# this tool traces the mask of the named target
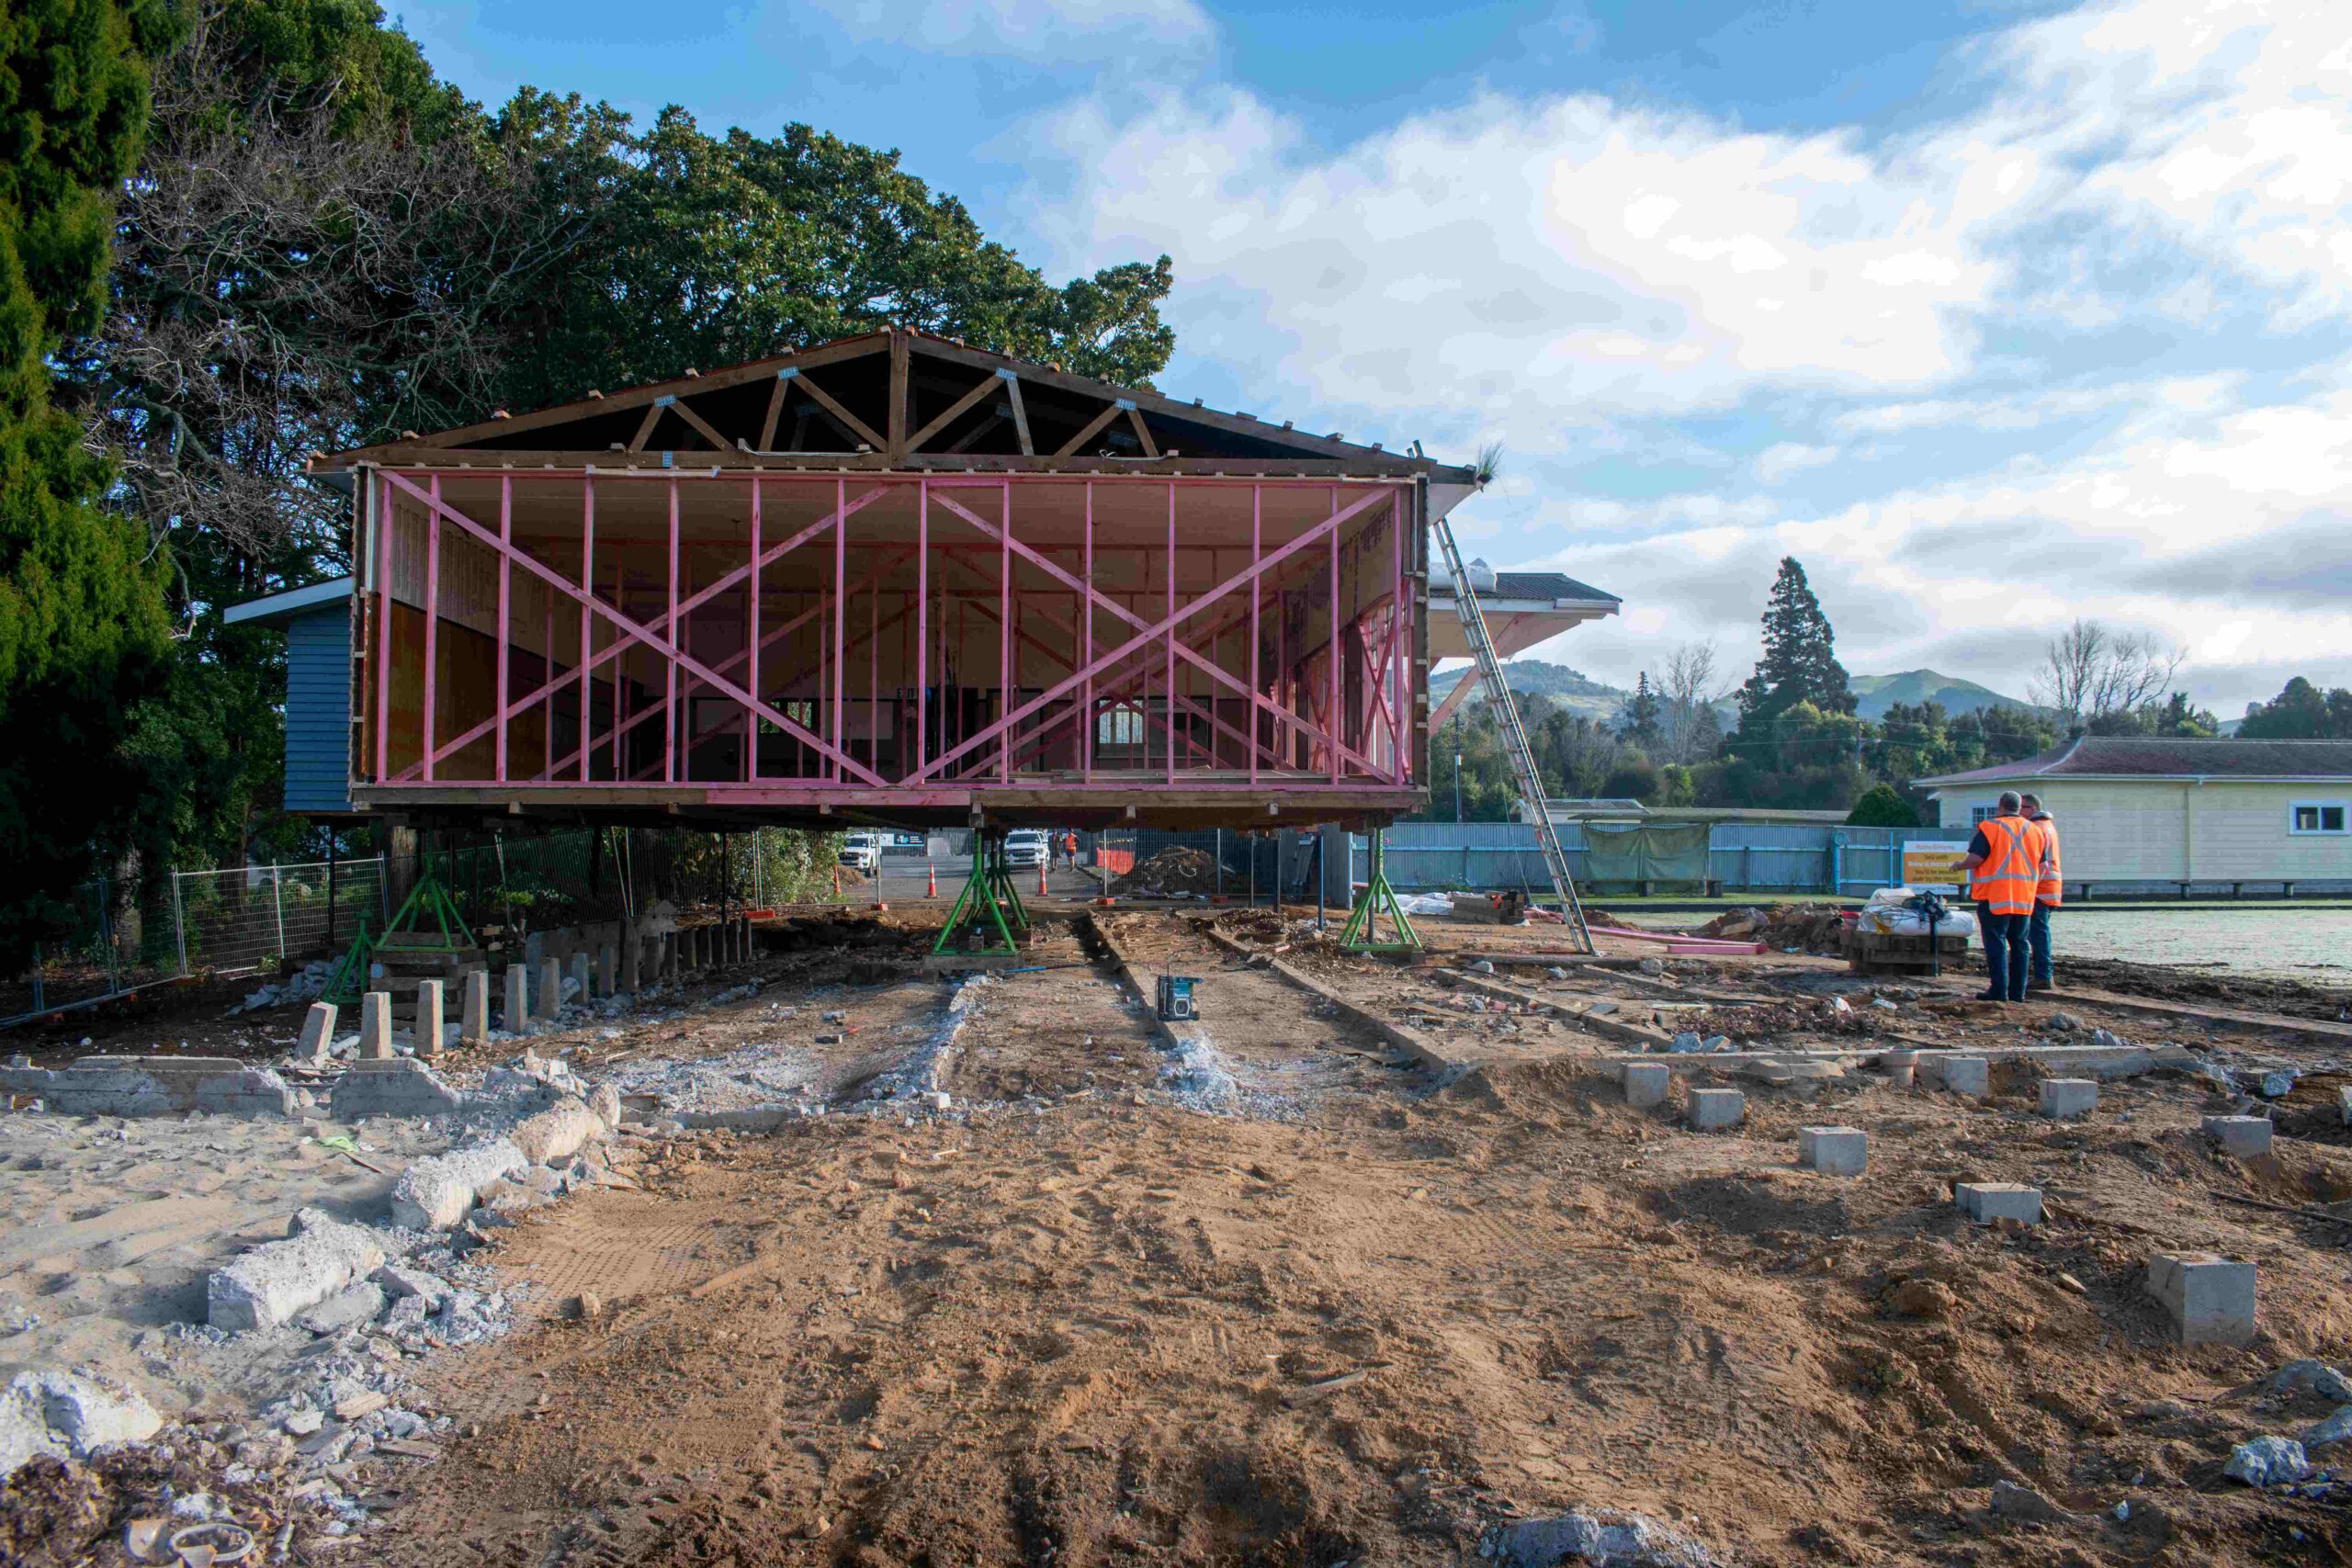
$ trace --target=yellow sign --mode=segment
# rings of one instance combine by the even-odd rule
[[[1934,888],[1945,891],[1959,891],[1965,887],[1966,878],[1960,863],[1967,852],[1966,842],[1935,841],[1905,841],[1902,850],[1902,884],[1917,888]]]

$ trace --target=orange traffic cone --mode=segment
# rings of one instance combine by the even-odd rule
[[[833,897],[838,900],[842,896],[842,887],[839,864],[837,863],[832,869],[831,876]]]
[[[935,862],[927,860],[927,886],[926,898],[934,900],[939,897],[936,878]]]
[[[1046,862],[1040,861],[1037,893],[1040,897],[1047,896],[1047,869]]]

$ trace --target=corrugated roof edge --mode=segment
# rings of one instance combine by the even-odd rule
[[[222,613],[223,623],[277,625],[310,611],[347,599],[354,590],[354,578],[345,575],[319,583],[264,596],[229,607]]]

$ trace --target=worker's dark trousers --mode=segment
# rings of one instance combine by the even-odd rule
[[[2053,980],[2052,952],[2051,920],[2053,906],[2038,900],[2029,920],[2029,938],[2031,982],[2038,986],[2051,986]]]
[[[2026,995],[2030,962],[2029,918],[2026,914],[1999,914],[1981,904],[1977,910],[1988,974],[1987,994],[2010,1000],[2023,1000]]]

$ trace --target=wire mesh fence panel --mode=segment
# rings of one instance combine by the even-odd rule
[[[231,975],[274,967],[281,961],[304,962],[339,953],[356,936],[362,920],[379,931],[384,923],[384,864],[379,858],[176,873],[175,877],[180,931],[188,973]]]
[[[385,920],[383,862],[380,857],[358,862],[317,863],[277,867],[277,891],[285,958],[296,962],[340,954],[355,940],[363,919],[369,930],[381,930]]]
[[[178,974],[176,931],[168,881],[148,886],[102,877],[79,886],[70,897],[62,935],[37,945],[35,962],[27,971],[0,983],[0,1022],[94,1000]]]
[[[451,893],[460,912],[478,939],[487,928],[540,931],[571,924],[616,919],[627,912],[627,835],[612,829],[581,829],[558,833],[508,836],[424,857]]]

